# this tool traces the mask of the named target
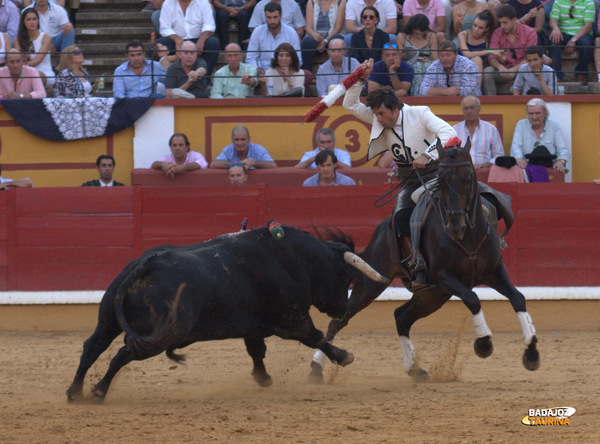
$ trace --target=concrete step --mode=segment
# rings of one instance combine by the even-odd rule
[[[129,24],[150,22],[150,15],[145,13],[137,12],[101,11],[96,12],[77,12],[77,26],[86,26],[89,24],[97,24],[102,23],[118,25],[124,23]]]

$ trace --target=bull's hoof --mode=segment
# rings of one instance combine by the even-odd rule
[[[534,371],[538,369],[540,365],[540,360],[539,353],[536,348],[536,344],[537,340],[535,336],[531,343],[525,351],[522,358],[522,361],[525,368],[530,371]]]
[[[354,361],[354,357],[352,353],[348,352],[344,352],[346,353],[346,356],[340,361],[337,363],[341,366],[344,367],[350,364]]]
[[[428,373],[424,370],[419,367],[413,367],[408,371],[408,375],[412,378],[414,382],[420,383],[428,381],[430,379]]]
[[[257,373],[253,372],[252,375],[254,379],[258,384],[259,386],[263,387],[267,387],[271,386],[273,382],[271,376],[266,373]]]
[[[311,365],[311,371],[309,374],[308,378],[308,382],[312,384],[321,384],[324,382],[323,373],[323,367],[321,367],[321,365],[316,362],[312,361],[310,365]]]
[[[474,350],[476,355],[481,358],[486,358],[490,356],[493,352],[493,344],[490,336],[484,336],[486,337],[477,338],[474,343]]]

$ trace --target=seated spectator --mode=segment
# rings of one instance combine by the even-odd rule
[[[23,55],[17,48],[11,48],[6,55],[6,64],[7,66],[0,68],[0,98],[9,99],[42,98],[46,98],[46,92],[40,77],[38,71],[28,66],[24,65],[23,59]]]
[[[241,47],[235,43],[231,43],[225,47],[225,55],[227,64],[218,70],[213,77],[213,83],[210,94],[210,98],[242,98],[253,95],[255,87],[258,86],[257,71],[254,66],[241,62],[243,55],[241,51]]]
[[[305,78],[304,71],[300,70],[299,62],[297,54],[292,45],[285,43],[281,43],[276,49],[271,62],[271,67],[266,71],[265,75],[259,75],[258,78],[261,88],[262,95],[277,96],[287,93],[296,88],[300,88],[304,97],[304,86]]]
[[[446,40],[446,14],[442,0],[405,0],[403,7],[403,25],[406,26],[411,17],[417,14],[425,14],[429,20],[430,26],[433,32],[435,33],[438,43]]]
[[[517,165],[524,170],[529,164],[528,156],[538,147],[545,147],[551,155],[555,156],[553,163],[553,168],[564,173],[564,169],[570,157],[565,138],[560,126],[557,122],[549,119],[549,112],[546,104],[541,98],[533,98],[526,104],[527,119],[523,119],[518,122],[515,129],[511,146],[510,155],[516,159]]]
[[[356,59],[352,58],[346,57],[347,51],[343,38],[335,38],[329,41],[327,53],[329,57],[327,61],[320,65],[317,74],[316,86],[319,96],[324,96],[329,93],[329,88],[333,85],[337,85],[343,81],[347,75],[354,71],[360,64]]]
[[[480,75],[477,71],[476,65],[466,57],[458,55],[456,45],[451,41],[444,41],[439,44],[438,55],[439,59],[433,62],[427,70],[420,88],[420,96],[452,96],[481,95],[478,79]]]
[[[269,2],[265,7],[266,23],[257,27],[252,33],[249,42],[246,59],[246,63],[250,64],[256,67],[258,76],[263,75],[270,67],[272,57],[274,52],[279,45],[284,42],[291,44],[298,53],[301,64],[300,41],[295,30],[281,22],[281,4],[274,2]]]
[[[303,57],[303,63],[302,68],[307,70],[312,71],[314,57],[316,53],[323,53],[326,49],[329,41],[335,38],[344,38],[341,33],[344,23],[346,0],[311,0],[307,3],[306,26],[306,34],[301,42],[301,46]]]
[[[423,14],[416,14],[409,19],[403,33],[399,33],[396,40],[398,47],[402,52],[402,59],[412,66],[414,71],[414,77],[411,88],[411,95],[416,96],[420,96],[420,87],[424,76],[429,66],[438,58],[438,54],[437,50],[438,44],[436,36],[429,28],[429,19]]]
[[[393,41],[397,32],[397,23],[398,9],[394,0],[382,0],[365,2],[364,0],[348,0],[346,5],[345,22],[344,27],[346,32],[345,41],[346,46],[352,50],[358,48],[352,45],[352,40],[353,34],[357,33],[364,29],[363,13],[365,6],[369,6],[377,10],[377,28],[388,35],[387,39],[383,40],[384,43],[391,40]]]
[[[20,11],[18,7],[10,0],[0,0],[0,17],[3,17],[0,20],[0,32],[8,34],[12,45],[17,35],[19,23]]]
[[[188,40],[194,43],[198,52],[198,56],[203,58],[207,64],[208,75],[211,75],[217,62],[220,49],[220,43],[213,35],[216,28],[211,5],[208,0],[182,1],[188,5],[185,9],[181,7],[179,0],[165,0],[160,11],[160,33],[162,37],[156,41],[165,45],[171,52],[179,50],[183,41]]]
[[[324,150],[331,150],[336,156],[336,169],[351,168],[351,159],[349,153],[345,151],[335,147],[335,134],[333,130],[329,128],[321,128],[316,135],[316,143],[317,147],[313,150],[305,153],[298,164],[294,166],[301,169],[306,168],[313,169],[317,168],[315,161],[317,155]]]
[[[99,179],[96,179],[86,182],[80,186],[85,187],[103,187],[124,186],[124,184],[113,180],[112,175],[113,177],[114,170],[116,163],[114,157],[110,155],[101,155],[96,159],[96,164],[98,171],[99,175]]]
[[[537,34],[533,29],[519,22],[516,17],[516,13],[513,7],[509,5],[504,5],[498,9],[497,15],[499,26],[492,34],[490,42],[490,47],[496,49],[504,49],[505,53],[501,56],[494,54],[490,54],[488,58],[489,66],[484,68],[483,79],[483,93],[486,95],[496,95],[496,83],[505,83],[513,81],[521,65],[525,63],[525,51],[527,47],[536,45],[537,41]]]
[[[33,8],[39,13],[40,30],[44,33],[49,34],[52,38],[52,44],[56,50],[60,52],[65,48],[74,44],[75,38],[75,31],[69,19],[65,9],[57,4],[51,3],[47,0],[37,0],[28,8]]]
[[[39,15],[35,8],[25,8],[21,14],[20,18],[17,38],[15,40],[15,47],[28,56],[27,66],[36,68],[40,74],[42,81],[45,86],[53,86],[55,82],[55,74],[52,65],[50,52],[54,49],[51,36],[45,33],[40,31],[40,26]]]
[[[351,178],[340,173],[336,173],[336,168],[337,158],[333,151],[326,149],[318,153],[315,159],[315,162],[317,166],[318,173],[310,177],[303,182],[303,186],[322,186],[345,185],[356,185],[355,181]]]
[[[167,74],[159,62],[146,60],[144,55],[145,53],[143,44],[138,41],[131,41],[126,46],[126,53],[127,61],[116,68],[114,72],[113,85],[113,94],[115,98],[148,97],[155,97],[157,93],[157,82]]]
[[[477,15],[473,22],[471,30],[463,31],[458,34],[459,50],[459,55],[462,55],[474,62],[480,75],[478,79],[479,86],[481,87],[484,66],[487,65],[489,54],[494,54],[500,57],[504,55],[505,51],[500,49],[490,49],[490,36],[494,29],[495,23],[493,16],[487,11],[483,11]]]
[[[277,164],[272,158],[264,147],[250,142],[250,135],[248,129],[244,126],[239,125],[233,128],[231,136],[232,138],[232,144],[226,146],[211,164],[210,168],[228,168],[230,163],[241,162],[248,169],[256,169],[277,168]]]
[[[544,10],[542,7],[542,0],[508,0],[507,4],[514,8],[519,22],[530,27],[535,30],[538,35],[538,44],[542,44],[542,34],[544,31],[545,23]]]
[[[195,43],[189,41],[184,41],[181,46],[178,54],[179,60],[170,65],[166,73],[165,81],[166,93],[166,98],[207,98],[206,83],[204,77],[207,73],[207,63],[202,59],[198,58],[198,54]]]
[[[513,95],[519,95],[523,94],[528,95],[554,95],[556,90],[556,77],[553,69],[543,64],[543,49],[539,46],[535,45],[526,49],[526,63],[520,67],[513,85]]]
[[[398,97],[403,97],[409,95],[414,76],[414,69],[407,63],[402,61],[400,52],[396,43],[389,42],[384,44],[382,54],[382,59],[374,64],[372,71],[368,77],[368,92],[385,86],[389,86],[393,88],[395,93]]]
[[[177,175],[190,171],[207,168],[208,164],[202,154],[198,152],[190,150],[190,143],[186,135],[182,133],[175,133],[170,137],[169,144],[171,154],[163,156],[151,164],[150,168],[161,170],[169,177],[173,178]]]
[[[10,187],[19,188],[29,188],[33,187],[33,182],[28,178],[23,178],[14,180],[6,178],[0,177],[0,188],[5,190]]]
[[[12,46],[9,35],[7,33],[1,32],[0,33],[0,66],[5,66],[6,62],[6,54],[12,47]]]
[[[57,66],[58,74],[56,78],[56,83],[54,89],[54,98],[81,97],[90,97],[93,91],[93,86],[88,72],[82,65],[84,61],[84,57],[82,51],[77,46],[73,45],[64,49],[60,57],[59,65]]]
[[[213,4],[216,16],[216,28],[219,42],[223,50],[229,43],[229,23],[234,20],[237,23],[238,33],[238,45],[247,45],[250,37],[249,23],[257,0],[213,0]]]
[[[168,48],[163,44],[159,42],[155,42],[152,46],[151,50],[152,52],[152,60],[159,62],[165,71],[166,71],[171,64],[179,60],[179,56],[176,54],[171,54]]]
[[[279,4],[281,8],[281,23],[286,25],[295,30],[298,36],[299,41],[304,37],[306,22],[299,5],[293,0],[260,0],[255,7],[249,22],[249,27],[252,32],[261,25],[267,24],[266,11],[266,5],[272,2]]]
[[[372,58],[375,62],[381,60],[381,51],[384,44],[390,41],[389,35],[377,27],[380,21],[379,11],[373,6],[366,6],[362,11],[360,18],[362,24],[364,25],[362,29],[352,34],[350,45],[351,51],[351,56],[361,63]]]
[[[231,185],[238,186],[242,186],[246,185],[248,177],[247,169],[243,163],[238,162],[236,163],[230,163],[228,171],[228,177]]]
[[[574,4],[568,0],[556,0],[551,11],[549,25],[552,30],[549,38],[553,46],[553,62],[557,77],[560,82],[564,79],[564,73],[562,67],[562,48],[569,55],[574,52],[576,46],[578,49],[578,63],[575,68],[575,73],[577,81],[585,85],[588,81],[588,66],[592,59],[594,42],[592,29],[595,18],[595,8],[593,0],[580,0]]]
[[[465,144],[469,138],[471,143],[470,153],[475,169],[485,168],[494,164],[495,160],[498,156],[504,156],[504,151],[502,139],[496,127],[488,122],[481,120],[479,116],[481,108],[479,99],[475,96],[470,95],[464,97],[461,102],[462,109],[465,120],[456,124],[453,126],[459,139]]]
[[[454,33],[458,35],[464,31],[472,30],[473,23],[478,14],[482,12],[486,9],[486,5],[476,0],[465,0],[465,1],[456,5],[452,9],[452,24]]]

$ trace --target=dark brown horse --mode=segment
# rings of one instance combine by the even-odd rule
[[[526,348],[523,357],[523,364],[527,370],[536,370],[539,366],[539,354],[536,347],[535,329],[526,310],[525,297],[511,284],[500,254],[500,241],[495,223],[496,213],[493,205],[485,205],[485,212],[479,190],[474,167],[469,153],[470,142],[464,148],[454,147],[443,150],[438,140],[438,148],[440,163],[437,183],[431,193],[422,197],[430,200],[432,208],[424,223],[420,245],[433,285],[422,289],[415,290],[411,299],[395,310],[394,314],[403,354],[405,371],[416,380],[427,379],[427,372],[416,365],[414,348],[409,338],[410,329],[417,320],[427,316],[439,309],[453,295],[458,296],[472,313],[477,338],[474,345],[475,353],[482,358],[490,356],[493,350],[491,338],[492,334],[485,320],[478,295],[471,289],[479,285],[487,285],[508,298],[517,314],[522,330]],[[372,266],[389,279],[400,277],[406,286],[409,282],[409,271],[391,246],[396,244],[389,216],[377,226],[368,245],[361,256]],[[332,340],[354,315],[371,303],[387,286],[363,279],[356,283],[349,300],[347,312],[343,318],[331,320],[326,339]],[[310,379],[315,382],[322,381],[322,370],[325,360],[317,352],[311,364],[312,371]]]

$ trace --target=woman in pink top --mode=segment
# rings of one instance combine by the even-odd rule
[[[447,39],[445,34],[446,28],[446,15],[444,6],[442,0],[406,0],[403,6],[403,25],[406,26],[410,17],[419,14],[424,14],[428,17],[432,31],[434,30],[438,43]]]

